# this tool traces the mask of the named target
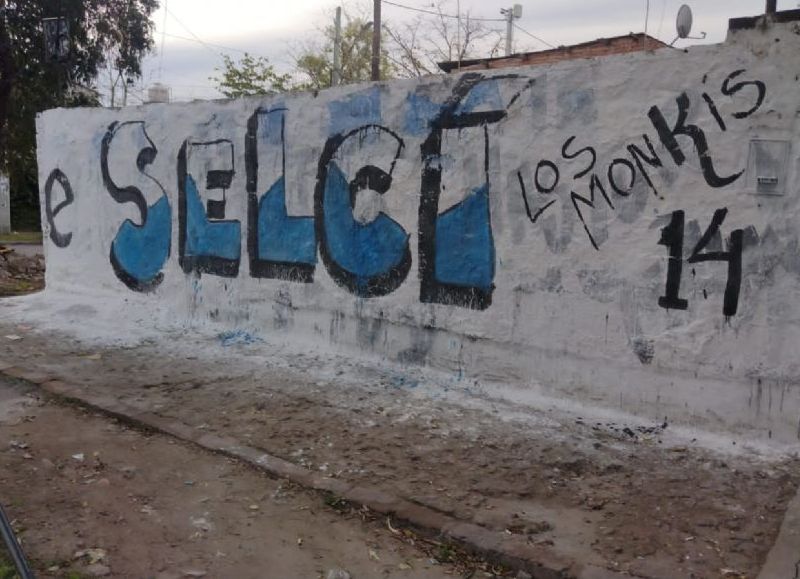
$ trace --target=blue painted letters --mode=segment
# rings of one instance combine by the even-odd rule
[[[285,152],[285,107],[258,109],[249,120],[245,144],[245,163],[247,175],[248,207],[248,247],[251,276],[283,279],[309,283],[313,281],[316,259],[316,244],[313,217],[297,217],[288,215],[286,199]],[[269,181],[259,184],[259,175],[269,175]],[[267,191],[259,198],[260,187],[267,187]]]
[[[178,158],[179,216],[179,262],[184,272],[209,273],[226,277],[236,277],[239,269],[241,228],[239,220],[225,220],[226,202],[225,193],[230,187],[234,172],[233,143],[227,140],[194,143],[188,138],[181,147]],[[208,191],[223,190],[222,199],[209,199],[204,207],[197,180]]]
[[[136,224],[128,218],[124,221],[112,243],[110,251],[110,260],[116,276],[131,289],[144,292],[153,290],[163,279],[162,269],[170,254],[171,232],[171,209],[166,193],[160,183],[145,172],[145,167],[153,162],[157,154],[157,149],[147,134],[142,120],[110,125],[101,143],[101,171],[105,187],[118,203],[134,203],[139,211],[141,223]],[[111,176],[109,168],[109,155],[114,139],[124,139],[133,140],[137,147],[136,165],[138,172],[154,184],[160,192],[160,198],[149,207],[142,191],[134,185],[120,187]]]

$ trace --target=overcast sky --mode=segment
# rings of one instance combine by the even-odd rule
[[[330,0],[161,0],[162,7],[154,14],[156,50],[145,62],[143,83],[135,93],[141,95],[144,88],[159,80],[171,87],[173,100],[220,97],[209,78],[221,64],[221,52],[236,58],[244,51],[267,57],[280,71],[289,72],[292,68],[293,58],[302,44],[319,37],[319,30],[332,20],[333,9],[343,2]],[[648,0],[517,0],[523,6],[522,17],[515,22],[521,28],[553,45],[567,45],[599,38],[644,31]],[[728,18],[763,13],[765,0],[695,0],[690,2],[694,15],[693,36],[706,32],[707,40],[680,40],[675,46],[724,41]],[[675,36],[675,18],[679,7],[686,0],[650,0],[647,33],[669,43]],[[512,5],[514,0],[460,0],[460,13],[476,17],[501,19],[500,9]],[[382,14],[384,22],[400,22],[411,19],[419,13],[383,3]],[[519,29],[514,29],[514,47],[516,51],[541,50],[547,47]],[[370,13],[372,4],[369,0],[345,2],[347,11]],[[431,7],[431,0],[395,0],[399,4],[422,9]],[[778,10],[798,8],[799,0],[778,0]],[[449,12],[456,14],[458,0],[449,0]],[[505,22],[486,22],[504,33]]]

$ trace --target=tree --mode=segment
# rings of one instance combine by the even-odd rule
[[[107,58],[101,74],[107,76],[108,98],[108,106],[113,108],[117,106],[126,106],[127,102],[128,92],[135,81],[135,77],[128,77],[123,71],[116,68],[113,63],[113,58]],[[121,91],[121,100],[117,97]]]
[[[485,21],[472,19],[468,12],[459,19],[454,17],[451,3],[446,0],[438,0],[429,10],[434,14],[418,14],[413,20],[394,25],[387,22],[384,27],[389,43],[387,53],[399,77],[415,77],[439,73],[437,63],[445,61],[463,60],[476,57],[492,57],[498,54],[503,38],[502,33],[488,26]]]
[[[431,13],[418,14],[413,20],[396,23],[385,21],[382,28],[381,78],[415,77],[439,73],[437,62],[465,59],[480,56],[494,56],[498,54],[503,37],[501,32],[488,26],[486,21],[471,19],[468,13],[459,19],[452,17],[455,11],[450,0],[439,0],[430,9]],[[372,24],[364,15],[352,16],[345,11],[345,24],[342,29],[341,40],[341,83],[346,84],[370,80],[371,62]],[[301,78],[298,88],[317,90],[331,86],[333,63],[334,26],[330,25],[322,29],[323,43],[308,45],[295,59],[297,73]]]
[[[223,69],[215,68],[222,73],[222,77],[209,77],[217,84],[217,88],[226,98],[236,98],[255,95],[272,94],[288,90],[292,75],[276,73],[266,57],[253,57],[246,52],[237,64],[231,57],[223,54]]]
[[[364,16],[352,16],[344,10],[344,23],[341,34],[341,84],[348,84],[369,81],[371,77],[372,25]],[[333,25],[328,25],[322,31],[324,42],[307,45],[295,59],[297,73],[302,77],[296,88],[307,90],[318,90],[332,85],[333,62],[333,53],[335,30]],[[394,77],[394,70],[386,51],[382,49],[381,60],[381,78],[385,79]]]
[[[7,0],[0,0],[0,151],[0,169],[10,176],[12,188],[12,207],[18,222],[19,209],[28,209],[35,220],[38,208],[37,175],[35,160],[35,117],[38,112],[58,106],[82,106],[99,104],[89,88],[94,82],[100,68],[108,61],[127,79],[141,77],[141,59],[153,47],[151,15],[158,5],[158,0]],[[49,59],[45,49],[44,18],[62,18],[68,33],[67,52],[62,59]]]

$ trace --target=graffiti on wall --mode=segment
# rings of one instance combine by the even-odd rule
[[[423,94],[408,94],[404,128],[388,127],[381,118],[381,89],[374,86],[329,103],[330,131],[317,160],[312,215],[292,215],[287,200],[287,145],[294,137],[286,131],[292,107],[282,104],[257,108],[247,120],[243,141],[246,205],[246,220],[232,215],[228,203],[240,159],[239,144],[229,139],[185,137],[176,158],[178,264],[184,273],[234,278],[240,274],[242,234],[251,277],[313,284],[319,260],[334,282],[354,295],[367,298],[389,295],[406,282],[415,258],[420,282],[419,301],[483,310],[491,306],[497,262],[489,199],[498,193],[490,182],[494,128],[502,125],[512,107],[535,106],[535,98],[525,99],[538,80],[515,74],[488,76],[469,72],[457,78],[444,102],[434,103]],[[535,159],[527,175],[522,168],[514,171],[527,221],[535,225],[554,208],[560,191],[568,191],[565,201],[581,223],[590,245],[599,252],[602,244],[586,216],[601,206],[613,212],[641,186],[663,200],[653,175],[671,165],[678,169],[695,157],[706,185],[719,189],[735,183],[745,171],[722,172],[703,128],[687,120],[702,106],[723,134],[731,123],[748,117],[762,106],[767,91],[764,82],[747,79],[743,69],[727,75],[715,96],[705,91],[693,101],[682,91],[670,107],[652,105],[646,113],[652,132],[624,144],[622,154],[612,155],[609,163],[601,163],[597,147],[573,134],[560,143],[559,154]],[[132,291],[151,292],[164,280],[162,270],[170,257],[173,213],[167,188],[147,171],[159,153],[142,120],[112,123],[102,136],[100,166],[104,187],[115,203],[133,206],[139,218],[123,220],[109,248],[109,262],[117,278]],[[660,307],[686,310],[689,302],[681,296],[682,265],[716,261],[728,264],[723,309],[725,317],[737,313],[742,268],[743,230],[734,228],[721,249],[715,245],[729,209],[717,209],[699,242],[684,256],[684,210],[675,210],[657,242],[667,248],[667,277]],[[68,247],[74,234],[56,228],[56,215],[74,201],[75,193],[62,169],[53,169],[44,187],[45,218],[55,247]],[[474,135],[469,159],[478,160],[462,197],[444,204],[446,172],[459,169],[457,158],[464,151],[449,151],[465,131]],[[418,196],[417,254],[412,256],[411,231],[392,215],[386,198],[403,193]],[[414,157],[420,166],[419,181],[410,192],[394,176],[399,158]],[[716,100],[735,97],[749,105],[723,116]],[[419,151],[410,151],[403,132],[422,139]],[[64,200],[53,206],[55,187],[62,189]]]
[[[179,241],[179,264],[185,273],[206,273],[227,277],[236,277],[239,272],[241,225],[238,220],[226,219],[226,193],[232,183],[234,172],[234,143],[226,139],[201,142],[186,139],[180,149],[178,156]],[[222,192],[215,199],[215,192]],[[204,207],[203,198],[207,199]]]
[[[270,278],[309,283],[313,282],[316,260],[316,242],[313,217],[289,216],[286,201],[286,172],[285,119],[288,109],[282,106],[270,108],[258,108],[248,120],[245,144],[245,161],[248,201],[248,230],[247,244],[251,277]],[[269,183],[259,183],[259,170],[268,175]],[[268,173],[265,168],[271,169]]]
[[[117,277],[129,288],[136,291],[150,291],[160,284],[163,279],[162,269],[170,254],[172,214],[166,191],[159,181],[146,172],[146,167],[155,160],[158,150],[146,131],[143,120],[120,123],[112,123],[102,139],[100,161],[103,183],[114,201],[121,204],[133,203],[139,213],[139,224],[127,218],[121,225],[111,245],[110,252],[110,263]],[[134,162],[138,173],[147,179],[148,185],[156,192],[148,191],[149,195],[158,198],[153,204],[148,204],[145,192],[134,184],[117,182],[112,174],[112,166],[124,174]],[[137,153],[132,161],[125,154],[132,149]],[[116,163],[108,162],[112,155]]]
[[[44,190],[44,214],[49,227],[49,236],[54,245],[59,248],[64,248],[70,245],[72,238],[72,232],[63,232],[59,231],[55,223],[56,216],[63,210],[74,202],[75,197],[70,183],[66,176],[61,169],[55,168],[50,173],[45,183]],[[54,187],[57,183],[60,186],[64,195],[64,200],[53,207]]]
[[[736,314],[741,284],[742,257],[744,233],[742,229],[736,229],[732,231],[727,243],[728,251],[707,251],[714,237],[719,235],[720,228],[728,212],[727,207],[716,210],[708,227],[694,248],[686,261],[691,264],[712,261],[719,261],[727,263],[727,275],[723,301],[723,313],[727,318]],[[658,303],[662,308],[684,310],[688,308],[688,300],[679,297],[682,272],[684,227],[685,216],[682,210],[672,212],[670,223],[663,229],[659,244],[667,246],[669,253],[665,294],[659,298]]]
[[[664,162],[658,154],[650,136],[646,133],[641,135],[641,143],[632,142],[624,146],[627,155],[614,157],[603,172],[597,168],[597,149],[590,145],[577,147],[575,134],[563,141],[560,153],[563,161],[583,163],[572,175],[569,200],[593,248],[599,251],[600,247],[583,212],[596,208],[600,202],[613,211],[616,203],[631,195],[640,178],[655,196],[663,199],[654,183],[651,172],[664,167]],[[686,123],[693,102],[685,91],[675,99],[676,108],[675,119],[671,125],[660,107],[652,105],[647,114],[658,140],[677,168],[687,163],[687,155],[696,155],[703,178],[709,187],[720,188],[733,184],[743,175],[744,169],[728,174],[719,174],[705,131],[696,124]],[[740,285],[743,231],[736,228],[727,241],[728,251],[703,252],[717,234],[728,210],[723,208],[716,211],[708,228],[686,261],[691,264],[709,261],[727,261],[728,269],[723,308],[724,316],[733,316],[737,311]],[[543,157],[536,165],[531,179],[526,180],[521,170],[516,173],[526,214],[531,223],[535,224],[557,202],[552,197],[561,179],[561,170],[557,161]],[[665,294],[659,298],[658,305],[666,309],[687,309],[688,301],[679,297],[679,292],[684,258],[683,239],[684,211],[674,211],[670,223],[665,227],[658,243],[669,248],[668,269]],[[752,91],[752,105],[747,109],[733,112],[730,116],[735,120],[746,119],[762,106],[766,93],[766,85],[758,80],[737,80],[746,70],[740,69],[728,74],[719,89],[723,96],[732,97],[744,89]],[[727,126],[714,100],[706,91],[701,94],[702,103],[712,116],[721,132],[727,131]],[[680,135],[689,139],[693,148],[688,152],[677,139]]]
[[[595,209],[601,201],[611,210],[616,209],[614,201],[630,196],[640,178],[654,195],[660,196],[650,172],[664,167],[664,163],[658,154],[649,135],[641,134],[641,143],[632,142],[625,146],[626,155],[614,157],[602,171],[597,166],[598,153],[592,145],[576,146],[576,136],[572,135],[563,142],[560,153],[563,160],[581,165],[572,175],[569,200],[593,248],[599,251],[599,245],[588,224],[582,209]],[[705,181],[710,187],[719,188],[730,185],[742,176],[744,169],[727,175],[721,175],[715,165],[705,131],[696,124],[686,123],[692,102],[685,91],[676,98],[676,120],[670,125],[663,111],[656,105],[651,106],[647,114],[661,145],[668,153],[677,168],[687,163],[687,155],[696,155]],[[516,172],[527,217],[534,224],[557,202],[552,196],[561,180],[563,169],[557,160],[542,158],[535,166],[532,178],[525,179],[521,170]],[[746,71],[739,69],[726,76],[719,91],[729,98],[751,86],[754,91],[754,102],[749,109],[732,113],[733,120],[745,119],[760,108],[765,98],[766,88],[763,82],[756,80],[733,82]],[[713,99],[704,91],[701,98],[723,133],[727,127]],[[680,136],[687,137],[693,146],[689,153],[676,138]]]

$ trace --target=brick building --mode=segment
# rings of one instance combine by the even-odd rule
[[[550,64],[565,60],[590,58],[662,48],[669,46],[663,42],[643,33],[631,33],[626,35],[607,38],[602,38],[578,44],[540,51],[514,54],[509,56],[464,60],[460,62],[454,61],[443,62],[438,64],[439,68],[445,72],[477,70],[533,65]]]

